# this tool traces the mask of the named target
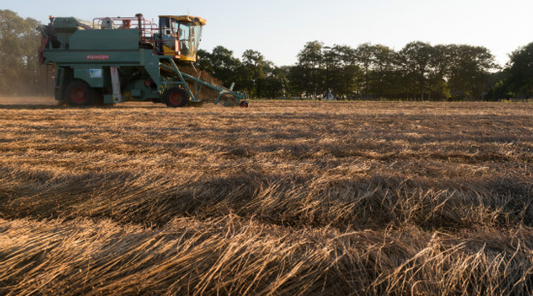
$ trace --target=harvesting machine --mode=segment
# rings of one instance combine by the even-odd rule
[[[224,101],[226,105],[237,105],[248,108],[248,96],[244,93],[233,91],[233,85],[229,88],[210,82],[191,72],[186,73],[177,66],[185,62],[196,62],[197,52],[203,27],[206,23],[205,19],[187,15],[178,16],[166,15],[159,16],[158,25],[145,19],[141,13],[133,17],[95,18],[91,24],[72,17],[50,17],[50,24],[38,27],[42,35],[42,42],[39,51],[41,65],[54,65],[55,99],[73,106],[82,106],[102,103],[111,104],[129,101],[151,101],[165,104],[170,107],[181,107],[191,104],[203,102],[199,94],[203,87],[217,93],[214,104]]]

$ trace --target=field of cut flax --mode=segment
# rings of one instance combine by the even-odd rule
[[[245,109],[210,105],[200,108],[171,109],[157,105],[128,103],[109,108],[70,108],[51,105],[0,104],[0,295],[462,295],[532,295],[533,286],[533,104],[521,103],[288,102],[260,101]]]

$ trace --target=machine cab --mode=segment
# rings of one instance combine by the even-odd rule
[[[195,62],[197,57],[197,51],[201,37],[202,27],[206,24],[206,20],[202,18],[186,15],[181,16],[159,16],[159,32],[160,40],[159,51],[164,55],[172,56],[183,61],[190,61]]]

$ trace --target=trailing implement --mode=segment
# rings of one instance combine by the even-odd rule
[[[42,42],[38,54],[42,65],[55,65],[55,99],[73,106],[84,106],[98,104],[111,104],[129,101],[152,101],[156,103],[163,103],[170,107],[181,107],[206,101],[199,97],[203,87],[216,92],[215,105],[223,100],[225,105],[236,105],[248,108],[249,100],[245,93],[233,91],[233,84],[229,89],[203,79],[193,71],[184,72],[178,65],[184,62],[196,62],[202,27],[207,23],[203,18],[186,15],[182,16],[160,15],[158,25],[145,19],[140,13],[134,17],[95,18],[92,23],[87,23],[72,17],[50,17],[50,24],[38,28],[42,34]]]

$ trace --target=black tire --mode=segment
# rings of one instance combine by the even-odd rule
[[[183,107],[187,105],[189,101],[189,96],[185,90],[180,88],[175,87],[166,91],[164,97],[164,101],[168,107]]]
[[[85,81],[79,80],[73,80],[67,87],[64,94],[64,100],[68,105],[73,106],[89,106],[94,105],[98,92],[91,88]]]

